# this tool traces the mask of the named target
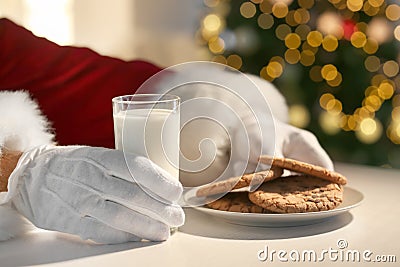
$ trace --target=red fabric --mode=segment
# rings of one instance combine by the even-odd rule
[[[66,46],[60,46],[45,39],[34,36],[31,32],[6,19],[0,19],[0,90],[28,90],[38,102],[43,112],[52,123],[58,143],[62,145],[79,144],[95,146],[114,147],[111,98],[120,95],[132,94],[149,77],[161,70],[160,68],[144,61],[125,61],[100,55],[89,49]]]

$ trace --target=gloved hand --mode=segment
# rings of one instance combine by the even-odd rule
[[[282,157],[294,159],[305,162],[324,167],[330,170],[334,169],[332,161],[326,152],[319,143],[315,135],[309,131],[292,126],[277,119],[258,122],[253,119],[248,119],[244,118],[244,122],[246,126],[246,136],[241,131],[237,131],[235,136],[230,140],[233,140],[232,147],[233,160],[235,161],[234,176],[243,174],[243,166],[247,163],[247,168],[244,172],[265,169],[269,166],[262,164],[257,167],[259,155],[265,155],[276,157]],[[250,152],[248,156],[244,153],[240,153],[241,148],[250,140]],[[262,135],[260,135],[260,129],[262,129]]]
[[[9,184],[9,190],[6,200],[18,211],[35,225],[40,228],[59,231],[78,235],[85,239],[89,239],[101,243],[117,243],[145,239],[153,241],[159,241],[166,240],[169,236],[169,227],[177,227],[182,225],[184,221],[184,214],[182,208],[174,203],[178,200],[182,192],[182,185],[163,170],[146,158],[127,153],[125,159],[122,151],[101,148],[74,146],[66,147],[42,146],[23,154],[15,170],[10,177]]]

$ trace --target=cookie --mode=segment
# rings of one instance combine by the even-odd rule
[[[292,159],[284,158],[274,158],[266,155],[262,155],[259,159],[260,162],[292,171],[314,176],[319,177],[319,178],[343,185],[347,184],[347,178],[341,174],[334,171],[331,171],[325,168],[311,164]]]
[[[249,213],[271,213],[270,211],[266,210],[259,206],[252,203],[248,198],[248,192],[230,192],[223,197],[210,203],[206,204],[206,207],[217,210],[234,212]]]
[[[212,183],[206,185],[202,187],[196,192],[196,196],[201,197],[219,194],[228,192],[235,189],[243,188],[248,186],[252,183],[260,183],[272,180],[277,178],[281,176],[283,172],[282,168],[274,167],[269,170],[248,174],[245,174],[239,178],[240,177],[233,177],[225,180]]]
[[[341,186],[335,183],[312,176],[287,176],[262,184],[256,191],[248,193],[248,196],[251,202],[265,209],[278,213],[297,213],[323,211],[334,209],[336,207],[342,202],[343,194],[343,190]]]

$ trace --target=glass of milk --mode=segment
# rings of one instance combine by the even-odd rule
[[[148,158],[162,168],[170,173],[174,178],[179,179],[179,145],[180,123],[180,98],[174,95],[142,94],[135,94],[116,97],[112,99],[114,124],[115,144],[116,149],[130,153],[134,153]]]

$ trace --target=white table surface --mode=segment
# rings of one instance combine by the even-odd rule
[[[350,181],[347,185],[364,193],[364,200],[361,205],[344,214],[314,225],[280,228],[268,228],[233,225],[216,219],[192,209],[186,209],[186,224],[166,242],[158,243],[147,242],[112,245],[94,245],[69,235],[52,232],[39,231],[5,242],[0,242],[0,266],[20,266],[35,265],[58,266],[223,266],[301,266],[327,266],[339,263],[330,261],[327,255],[324,262],[317,263],[303,262],[281,262],[275,258],[273,262],[267,261],[261,262],[256,254],[266,246],[271,250],[299,251],[314,250],[319,253],[324,249],[337,249],[337,241],[342,238],[348,242],[347,250],[373,251],[372,259],[375,255],[395,255],[397,263],[370,263],[365,266],[400,266],[400,170],[396,170],[344,164],[336,164],[336,169],[347,176]],[[344,261],[339,264],[353,266],[354,263]],[[355,265],[361,266],[362,262]]]

